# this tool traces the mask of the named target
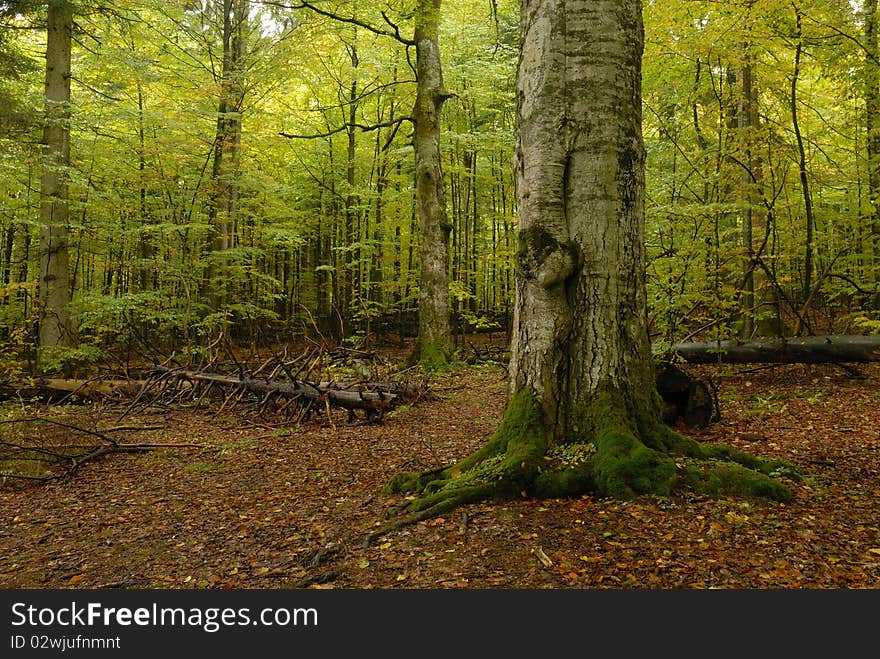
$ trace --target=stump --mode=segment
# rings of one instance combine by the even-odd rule
[[[667,362],[658,364],[656,371],[656,381],[657,389],[664,403],[663,421],[670,426],[682,425],[693,428],[705,428],[715,419],[715,402],[707,384],[702,380],[684,371],[673,364]]]

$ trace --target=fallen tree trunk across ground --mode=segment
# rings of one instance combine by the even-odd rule
[[[79,400],[93,400],[124,395],[128,396],[135,395],[144,383],[140,381],[128,380],[80,379],[40,378],[26,384],[17,385],[5,382],[0,383],[0,400],[16,399],[26,401],[37,400],[48,403],[57,404]]]
[[[827,363],[866,363],[880,361],[880,336],[841,335],[757,340],[746,342],[728,341],[697,343],[678,343],[671,346],[671,352],[689,363],[733,363],[737,364],[760,363],[802,363],[806,364]]]
[[[385,413],[402,404],[413,402],[427,395],[426,386],[399,382],[350,382],[290,380],[255,377],[251,375],[236,376],[190,369],[155,367],[149,379],[135,380],[106,380],[40,379],[24,384],[0,383],[0,400],[14,399],[58,404],[106,399],[133,400],[134,407],[160,400],[204,399],[214,391],[228,400],[247,398],[261,400],[261,407],[280,399],[294,403],[303,410],[337,408],[347,410],[352,418],[359,411],[367,421],[379,421]]]
[[[364,412],[368,418],[376,418],[403,402],[411,401],[417,398],[423,393],[416,386],[392,383],[343,383],[329,382],[311,383],[303,381],[276,380],[244,376],[240,377],[189,370],[163,369],[165,377],[211,386],[215,386],[232,391],[247,392],[264,396],[276,396],[289,399],[300,400],[304,403],[313,404],[326,401],[329,405],[342,408],[352,412],[359,410]]]

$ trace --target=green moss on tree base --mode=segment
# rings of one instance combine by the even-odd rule
[[[592,437],[551,446],[539,403],[525,387],[510,398],[499,428],[486,445],[455,465],[425,472],[405,473],[395,476],[385,488],[388,493],[412,492],[421,495],[400,507],[411,514],[408,518],[385,526],[373,535],[446,512],[458,506],[488,498],[508,499],[522,495],[550,498],[570,496],[593,492],[603,496],[628,499],[641,495],[669,496],[676,487],[684,487],[709,496],[736,495],[784,502],[792,500],[792,492],[773,477],[778,475],[797,476],[797,469],[782,461],[765,461],[727,446],[705,446],[647,418],[629,422],[613,396],[598,399],[607,423]],[[582,427],[594,428],[602,416],[593,410]],[[673,456],[683,457],[688,465],[679,470]],[[690,465],[716,463],[702,469]]]
[[[687,466],[683,471],[685,483],[697,493],[712,497],[725,496],[742,496],[752,498],[764,498],[781,502],[790,502],[793,497],[791,490],[775,479],[763,473],[733,463],[729,463],[705,470]]]
[[[395,476],[386,487],[386,492],[419,492],[429,495],[445,493],[452,497],[460,490],[477,486],[489,486],[500,494],[519,491],[530,484],[539,473],[548,446],[540,409],[535,400],[526,390],[522,390],[509,400],[501,426],[484,447],[455,465],[426,472],[405,473]],[[423,502],[417,500],[408,507],[413,511],[423,509]]]
[[[528,493],[533,496],[540,498],[561,498],[579,495],[584,493],[597,491],[592,462],[587,462],[581,465],[554,471],[545,471],[538,475]]]
[[[418,363],[421,368],[426,372],[433,372],[440,371],[449,367],[453,362],[450,351],[444,346],[438,343],[431,343],[425,342],[420,345],[417,351],[413,356],[412,363]]]
[[[595,440],[597,451],[593,462],[596,485],[600,494],[616,498],[629,499],[641,494],[669,495],[676,478],[676,468],[673,460],[659,452],[646,446],[632,435],[614,431],[607,431]]]

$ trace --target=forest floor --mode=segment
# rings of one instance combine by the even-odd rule
[[[486,364],[458,368],[432,381],[433,399],[396,409],[378,425],[347,426],[343,417],[331,426],[319,416],[299,427],[276,427],[227,411],[218,417],[204,410],[150,410],[118,422],[118,410],[100,406],[54,407],[39,413],[77,425],[101,428],[123,425],[125,441],[198,445],[107,457],[81,467],[73,478],[25,488],[7,484],[0,492],[0,586],[4,588],[227,588],[276,589],[308,584],[322,588],[652,588],[879,588],[880,579],[880,364],[858,367],[861,377],[835,366],[707,367],[687,369],[718,382],[722,421],[688,435],[707,442],[725,442],[762,456],[788,460],[808,473],[789,504],[739,499],[708,499],[685,494],[624,502],[588,496],[574,499],[485,502],[387,534],[365,549],[361,541],[402,498],[383,494],[382,487],[397,471],[427,468],[459,459],[483,444],[499,423],[505,399],[504,369]],[[42,426],[40,433],[64,431]],[[7,406],[0,413],[18,413]]]

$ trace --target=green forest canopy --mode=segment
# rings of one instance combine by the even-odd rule
[[[81,345],[60,356],[61,361],[96,359],[122,348],[146,354],[205,345],[224,328],[241,341],[270,341],[308,330],[356,343],[379,333],[405,337],[416,330],[419,281],[419,238],[414,199],[411,111],[415,95],[413,50],[377,31],[412,33],[412,2],[404,0],[317,3],[358,20],[344,23],[290,3],[236,0],[83,2],[74,3],[71,109],[70,280]],[[646,0],[643,121],[647,152],[648,291],[652,334],[658,344],[696,338],[720,339],[880,329],[880,120],[880,77],[876,28],[877,2]],[[507,327],[512,302],[516,215],[513,175],[515,80],[518,51],[518,3],[507,0],[443,4],[440,41],[446,86],[453,95],[444,105],[441,147],[451,233],[450,290],[456,330]],[[17,370],[34,352],[38,307],[41,150],[46,31],[44,3],[0,3],[0,369]]]

